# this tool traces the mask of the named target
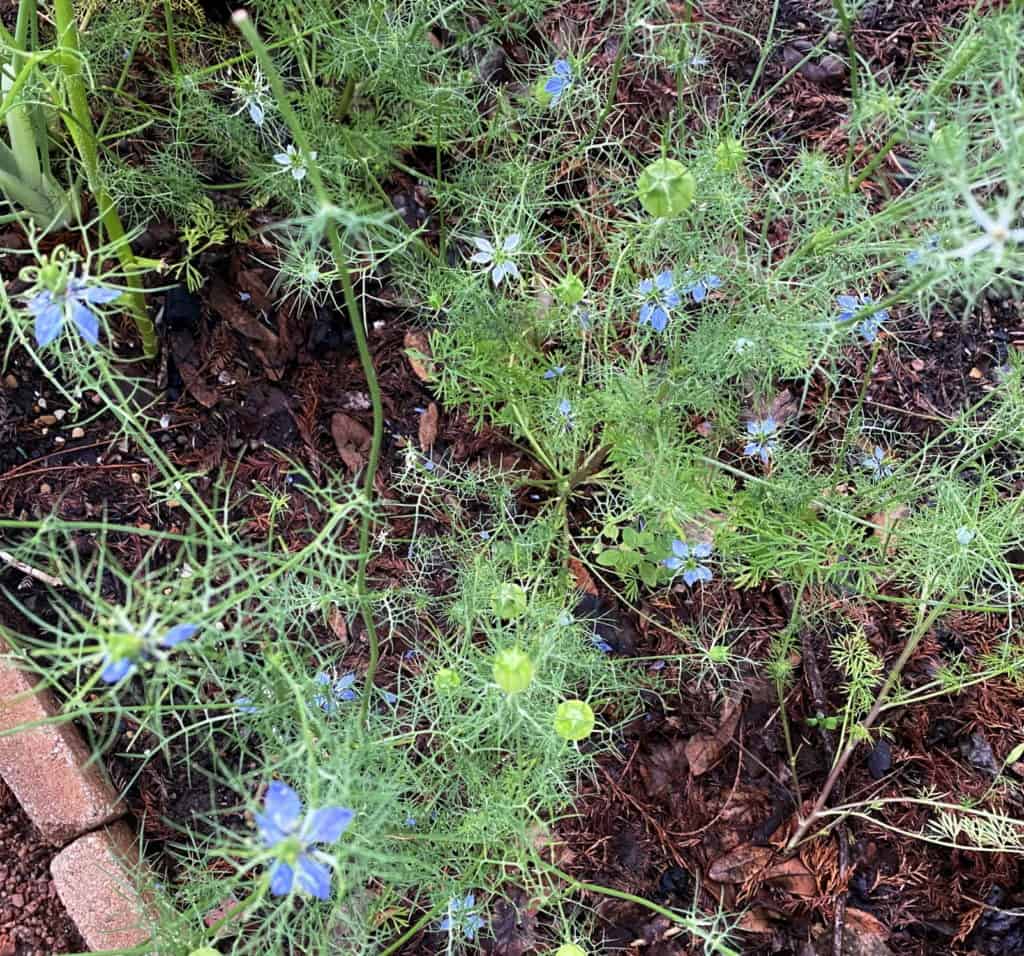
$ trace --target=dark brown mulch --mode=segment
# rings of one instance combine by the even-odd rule
[[[50,863],[59,850],[43,842],[38,832],[22,811],[8,788],[0,780],[0,956],[49,956],[53,954],[85,951],[85,945],[59,898],[49,873]]]

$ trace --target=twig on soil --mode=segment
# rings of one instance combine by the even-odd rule
[[[8,552],[0,550],[0,561],[12,567],[26,575],[53,587],[62,587],[64,586],[61,580],[20,561]]]

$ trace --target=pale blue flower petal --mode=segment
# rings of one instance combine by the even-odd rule
[[[314,860],[308,854],[304,854],[297,860],[297,875],[299,887],[317,899],[324,900],[329,899],[331,887],[331,872],[328,867]]]
[[[276,861],[271,869],[270,882],[270,891],[273,896],[281,896],[286,895],[291,891],[294,880],[294,872],[291,866],[281,861]]]

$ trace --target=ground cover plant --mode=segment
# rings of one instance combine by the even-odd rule
[[[8,658],[50,687],[128,801],[143,840],[138,878],[154,902],[147,953],[214,953],[1024,953],[1021,808],[1024,538],[1024,10],[1016,3],[683,2],[255,1],[243,11],[218,2],[21,3],[2,13],[3,389],[0,393],[0,632]]]

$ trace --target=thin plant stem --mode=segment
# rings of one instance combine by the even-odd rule
[[[361,724],[365,726],[371,694],[380,654],[380,643],[367,590],[367,567],[370,555],[370,535],[373,521],[372,508],[374,485],[379,463],[383,436],[384,411],[381,391],[367,340],[365,328],[354,293],[348,263],[337,227],[336,218],[338,211],[331,200],[317,166],[311,160],[310,143],[292,107],[280,75],[266,47],[245,10],[237,10],[232,19],[252,49],[269,82],[282,116],[306,165],[307,175],[320,205],[320,217],[341,281],[343,296],[370,396],[373,419],[370,448],[363,481],[363,510],[359,527],[359,550],[355,586],[368,643],[369,653],[365,682],[366,690],[360,701]]]
[[[891,669],[868,714],[860,725],[864,731],[868,731],[883,710],[886,700],[898,681],[904,668],[922,639],[937,619],[947,608],[941,601],[931,609],[928,614],[921,618],[906,642],[903,650]],[[802,840],[810,828],[823,814],[829,797],[860,741],[848,742],[834,764],[810,813],[800,823],[787,845],[787,850],[792,851]],[[927,587],[922,595],[922,603],[927,597]]]
[[[118,213],[100,180],[98,154],[85,83],[82,77],[77,27],[71,0],[54,0],[53,12],[59,47],[58,60],[70,106],[70,117],[62,112],[70,135],[74,142],[98,208],[99,218],[124,270],[128,290],[127,301],[142,341],[144,356],[151,357],[157,353],[156,331],[147,313],[143,288],[139,274],[139,267]]]

